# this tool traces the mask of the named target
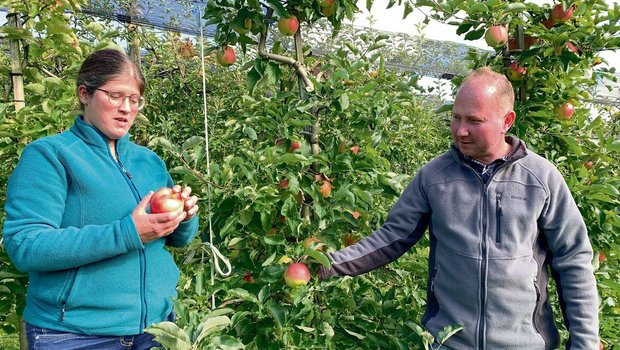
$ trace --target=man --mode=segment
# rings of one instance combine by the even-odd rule
[[[430,237],[429,272],[426,311],[421,322],[435,337],[445,326],[462,325],[463,329],[450,338],[441,349],[487,349],[492,350],[555,349],[560,346],[560,339],[549,302],[547,283],[550,271],[556,283],[566,326],[569,331],[567,349],[598,349],[598,302],[596,286],[591,264],[592,252],[584,222],[562,176],[550,162],[528,150],[522,141],[506,134],[515,120],[513,87],[505,77],[485,67],[476,70],[466,77],[456,95],[451,124],[453,143],[451,149],[423,166],[392,208],[384,224],[370,236],[353,245],[330,255],[333,262],[331,269],[320,267],[321,277],[362,274],[385,265],[401,256],[417,242],[428,228]]]

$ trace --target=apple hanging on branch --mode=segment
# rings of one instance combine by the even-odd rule
[[[571,119],[575,111],[573,104],[569,102],[565,102],[554,109],[554,113],[556,117],[557,118],[561,120],[567,120]]]
[[[156,214],[176,211],[184,207],[184,201],[180,192],[174,192],[172,188],[165,187],[158,190],[153,194],[150,200],[150,209],[152,214]]]
[[[226,67],[231,65],[235,63],[236,61],[236,55],[233,47],[229,46],[225,46],[220,50],[216,53],[216,59],[219,64]]]
[[[298,30],[299,28],[299,21],[296,16],[292,15],[290,17],[286,18],[280,18],[278,21],[278,28],[281,34],[285,36],[291,36],[295,34]]]
[[[486,43],[490,46],[494,48],[498,48],[504,46],[508,41],[508,31],[506,27],[502,25],[493,25],[487,29],[484,36]]]
[[[300,286],[307,285],[311,277],[310,272],[307,266],[301,262],[297,262],[292,264],[288,266],[284,273],[284,280],[287,285],[292,288],[296,288]]]

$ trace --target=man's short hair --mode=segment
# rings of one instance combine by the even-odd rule
[[[506,107],[507,110],[511,110],[514,108],[515,96],[513,87],[511,83],[504,74],[501,74],[494,71],[489,67],[484,66],[474,70],[465,77],[458,90],[472,80],[480,78],[481,79],[485,79],[490,83],[495,84],[497,88],[497,92],[496,97],[499,103]]]

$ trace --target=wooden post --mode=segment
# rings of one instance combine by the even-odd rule
[[[13,98],[16,114],[25,107],[25,99],[20,50],[20,43],[18,39],[10,39],[9,41],[11,56],[11,79],[13,87]],[[20,350],[28,350],[28,343],[26,331],[26,324],[21,314],[19,317],[19,336]],[[7,16],[7,21],[8,25],[18,29],[22,28],[22,24],[18,14],[13,8],[9,8]]]
[[[20,44],[18,39],[9,39],[11,58],[11,79],[13,87],[13,99],[16,113],[20,111],[25,105],[24,86],[22,73],[20,49]],[[8,25],[18,29],[22,28],[20,17],[19,19],[19,14],[10,9],[7,15],[7,19]]]

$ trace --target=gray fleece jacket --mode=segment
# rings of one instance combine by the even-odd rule
[[[456,147],[439,156],[421,168],[391,210],[384,224],[371,235],[356,244],[330,254],[333,264],[331,269],[321,268],[320,273],[322,277],[362,274],[390,263],[408,251],[428,229],[430,236],[429,273],[426,311],[421,322],[435,337],[445,326],[458,325],[465,327],[444,344],[453,349],[517,350],[554,349],[560,347],[560,338],[549,302],[547,283],[551,275],[555,280],[565,323],[570,335],[566,348],[589,350],[598,349],[598,297],[591,263],[592,251],[583,219],[562,176],[552,164],[540,156],[528,151],[524,143],[516,138],[508,137],[513,149],[505,162],[497,167],[486,185],[477,172],[470,167]]]

